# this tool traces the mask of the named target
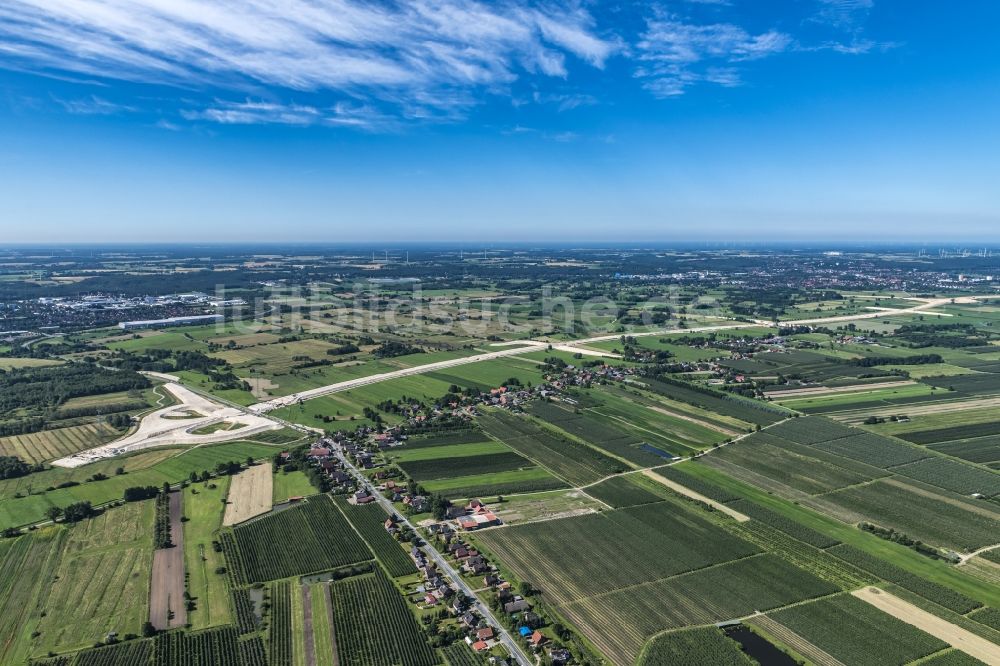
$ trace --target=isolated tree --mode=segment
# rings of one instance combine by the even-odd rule
[[[53,522],[57,522],[62,515],[63,511],[60,507],[52,506],[47,509],[45,513],[46,517],[50,519]]]

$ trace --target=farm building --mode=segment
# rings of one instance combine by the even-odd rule
[[[468,531],[470,531],[501,524],[498,518],[492,511],[483,513],[459,518],[458,523],[461,528]]]

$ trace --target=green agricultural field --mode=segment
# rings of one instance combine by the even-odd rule
[[[480,455],[426,459],[398,463],[399,467],[410,477],[419,482],[473,475],[489,475],[535,467],[532,462],[512,451]]]
[[[11,357],[0,358],[0,369],[5,371],[13,369],[43,367],[62,364],[62,360],[53,359],[17,358]]]
[[[39,606],[45,613],[36,626],[37,636],[33,642],[33,651],[36,656],[43,656],[49,651],[63,651],[91,646],[94,642],[105,638],[110,631],[139,634],[143,623],[148,617],[148,602],[153,549],[153,501],[130,503],[105,512],[99,517],[81,522],[68,528],[61,559],[52,569],[52,582],[42,591],[46,596]]]
[[[374,573],[335,582],[329,586],[333,607],[334,632],[341,666],[385,666],[390,663],[403,666],[434,666],[439,660],[427,643],[425,635],[396,587],[380,570],[376,569]]]
[[[952,440],[930,445],[928,446],[934,450],[944,454],[977,463],[986,464],[992,467],[997,467],[996,463],[1000,463],[1000,435],[994,435],[968,439]]]
[[[225,558],[212,547],[221,526],[225,507],[222,501],[227,495],[230,482],[229,476],[203,483],[196,483],[183,490],[183,514],[187,521],[183,524],[185,557],[185,568],[188,578],[187,588],[194,602],[194,610],[188,610],[187,619],[193,629],[200,629],[226,624],[232,621],[226,576],[215,573],[219,567],[225,567]]]
[[[709,462],[720,459],[786,485],[796,490],[810,494],[822,493],[867,481],[872,478],[780,446],[781,441],[761,431],[743,439],[736,444],[719,449],[708,457]]]
[[[44,619],[41,615],[49,594],[50,573],[59,567],[68,531],[61,527],[48,527],[18,538],[0,542],[0,635],[8,637],[0,646],[0,663],[24,663],[34,651],[30,634],[34,632],[40,621]]]
[[[295,666],[295,658],[296,637],[293,633],[292,595],[293,591],[293,585],[291,581],[276,581],[269,586],[271,594],[271,606],[268,621],[268,663],[277,666]],[[303,655],[298,654],[299,660]]]
[[[914,463],[894,468],[894,471],[904,476],[928,483],[963,495],[977,495],[992,497],[1000,494],[1000,474],[968,463],[963,463],[942,457],[926,458]]]
[[[335,504],[361,536],[366,543],[391,576],[398,577],[416,573],[417,569],[408,552],[387,531],[384,524],[388,516],[380,506],[375,504],[358,506],[350,504],[341,498],[336,498]]]
[[[222,542],[227,562],[237,584],[260,582],[327,570],[372,559],[370,551],[328,496],[316,496],[301,505],[284,511],[269,514],[222,533]]]
[[[674,666],[680,664],[687,666],[753,666],[756,662],[742,652],[738,643],[726,637],[720,629],[713,627],[705,627],[665,633],[652,640],[643,650],[638,662],[639,666]]]
[[[510,448],[497,441],[490,440],[484,441],[436,446],[411,446],[410,441],[401,447],[389,450],[385,454],[389,460],[399,463],[456,457],[470,457],[509,452]]]
[[[291,497],[305,497],[318,492],[304,472],[298,471],[287,472],[278,468],[273,475],[272,503],[277,504],[287,501]]]
[[[612,410],[618,413],[621,417],[653,430],[663,430],[668,439],[677,430],[677,436],[682,439],[686,436],[688,424],[698,426],[723,435],[727,437],[748,432],[754,428],[751,424],[729,416],[706,410],[686,402],[670,399],[665,396],[649,391],[644,391],[632,385],[625,387],[614,385],[597,387],[592,393],[601,396],[610,396],[610,400],[596,410],[604,412]]]
[[[615,508],[621,508],[646,504],[662,501],[663,497],[649,490],[637,483],[635,475],[614,477],[587,488],[585,493]]]
[[[791,630],[817,647],[845,663],[860,666],[900,666],[948,647],[946,643],[850,595],[840,595],[768,614],[770,618]]]
[[[570,434],[591,446],[602,450],[611,456],[621,459],[634,466],[647,467],[662,463],[664,456],[651,452],[648,445],[641,437],[618,426],[615,420],[609,417],[577,411],[569,404],[561,405],[544,401],[535,401],[529,407],[530,413],[542,420]]]
[[[868,485],[849,488],[826,495],[825,499],[838,506],[853,512],[876,524],[896,529],[925,542],[960,551],[970,552],[978,548],[995,543],[1000,523],[1000,512],[983,512],[971,506],[967,508],[959,501],[944,501],[941,496],[919,490],[902,482],[880,480]]]
[[[208,346],[205,342],[192,338],[191,333],[181,328],[175,328],[171,330],[147,330],[136,334],[130,339],[111,342],[106,345],[109,349],[140,353],[153,349],[161,349],[174,352],[179,351],[199,351],[203,353],[208,351]]]
[[[915,383],[913,385],[863,391],[854,391],[828,395],[811,397],[787,397],[776,400],[782,405],[791,409],[807,412],[819,411],[826,412],[851,410],[862,406],[868,407],[880,404],[884,407],[892,406],[895,401],[935,394],[935,389],[925,384]]]
[[[663,502],[620,510],[485,531],[475,538],[515,573],[519,580],[530,582],[554,602],[561,604],[617,589],[634,586],[714,564],[748,556],[760,551],[756,547],[728,533],[691,510],[672,502]],[[573,555],[584,551],[590,555],[586,559]]]
[[[688,475],[695,478],[703,485],[716,487],[716,494],[724,494],[742,496],[792,521],[825,535],[833,540],[848,544],[872,556],[886,560],[909,573],[941,585],[992,606],[1000,607],[1000,586],[988,584],[944,562],[930,559],[912,550],[861,531],[852,524],[845,524],[833,518],[729,477],[724,473],[703,465],[694,463],[686,463],[681,466]]]
[[[23,495],[28,485],[36,493],[19,498],[6,499],[0,503],[0,527],[23,525],[45,520],[45,510],[52,506],[63,507],[78,501],[89,501],[96,505],[119,500],[127,487],[154,485],[159,486],[166,482],[173,484],[186,480],[192,472],[212,471],[219,462],[245,461],[247,457],[259,458],[272,457],[275,447],[247,442],[234,442],[188,449],[179,453],[176,449],[171,450],[174,455],[163,459],[151,458],[157,462],[121,475],[114,474],[114,468],[121,466],[128,470],[129,458],[124,458],[116,465],[103,462],[78,468],[72,472],[59,472],[49,477],[50,471],[17,479]],[[49,483],[55,479],[67,478],[80,484],[57,489]],[[86,478],[98,471],[110,477],[104,480],[86,482]]]
[[[486,474],[477,474],[423,482],[420,484],[431,494],[441,494],[450,499],[460,499],[523,493],[531,493],[564,488],[568,485],[538,466],[531,468]]]
[[[765,611],[836,592],[838,588],[774,555],[763,554],[652,582],[643,586],[611,591],[598,597],[587,598],[559,606],[560,612],[580,629],[587,638],[615,663],[632,663],[648,637],[664,630],[729,620],[751,614],[758,610]]]
[[[581,485],[594,482],[605,476],[625,471],[626,465],[590,447],[547,431],[528,419],[515,416],[500,410],[494,410],[487,414],[482,414],[478,420],[488,433],[520,453],[530,458],[560,477],[573,484]]]

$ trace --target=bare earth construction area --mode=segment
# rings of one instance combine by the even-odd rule
[[[51,465],[68,468],[77,467],[103,459],[158,446],[216,443],[244,437],[281,427],[269,419],[219,404],[177,383],[169,382],[163,385],[177,400],[177,404],[157,410],[143,417],[135,432],[117,441],[53,461]],[[237,420],[243,426],[232,430],[222,428],[213,430],[212,426]]]

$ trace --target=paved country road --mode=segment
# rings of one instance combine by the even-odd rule
[[[273,399],[253,405],[248,409],[256,415],[318,397],[403,377],[422,374],[462,365],[497,359],[546,349],[550,346],[560,351],[600,356],[616,356],[607,352],[584,348],[588,344],[616,340],[625,335],[632,337],[645,337],[657,335],[700,333],[743,328],[750,326],[775,326],[776,322],[759,321],[754,323],[746,322],[651,331],[616,333],[569,341],[527,340],[502,343],[507,349],[421,365],[385,373],[381,373],[340,382]],[[919,304],[909,308],[880,310],[859,314],[778,322],[791,325],[807,325],[881,318],[922,312],[954,301],[959,302],[974,301],[974,297],[958,297],[920,300]],[[509,347],[515,344],[522,346]]]
[[[500,641],[520,666],[531,666],[535,663],[527,655],[491,611],[474,593],[451,564],[429,541],[423,548],[441,571],[448,576],[465,596],[474,600],[473,606],[479,613],[494,629]],[[348,459],[339,445],[335,445],[335,453],[340,461],[358,481],[364,487],[368,487],[389,515],[394,515],[400,518],[399,522],[418,534],[417,528],[404,516],[397,512],[391,501],[374,488],[355,466]]]

